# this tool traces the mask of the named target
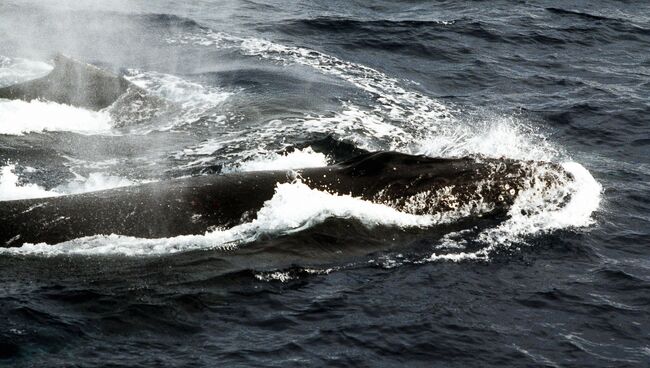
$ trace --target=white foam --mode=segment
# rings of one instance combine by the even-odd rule
[[[412,138],[412,135],[403,129],[387,121],[380,111],[368,111],[346,101],[343,105],[343,110],[333,115],[309,116],[302,123],[302,127],[309,132],[318,133],[332,134],[338,137],[343,137],[353,142],[357,147],[368,150],[378,150],[382,149],[397,150]]]
[[[179,77],[159,72],[130,70],[129,75],[125,76],[129,81],[151,93],[174,103],[180,107],[180,113],[176,116],[166,116],[167,121],[166,125],[158,128],[160,130],[168,130],[185,124],[192,123],[201,117],[203,117],[208,110],[217,106],[227,100],[234,93],[225,91],[215,87],[208,87],[194,82],[188,81]],[[212,118],[217,122],[224,122],[225,116],[216,113]]]
[[[6,100],[0,99],[0,134],[15,135],[21,135],[31,132],[58,131],[69,131],[84,134],[103,134],[110,133],[111,127],[111,118],[106,112],[97,112],[58,103],[35,100],[29,102],[18,100]]]
[[[401,150],[408,150],[415,139],[421,139],[437,132],[439,125],[451,122],[451,109],[429,97],[403,87],[402,82],[375,69],[359,64],[345,61],[312,49],[288,46],[257,38],[243,38],[207,30],[200,33],[188,34],[179,39],[167,40],[171,43],[190,43],[203,46],[238,47],[243,54],[259,57],[284,64],[302,64],[313,68],[322,73],[338,77],[365,91],[376,102],[371,108],[361,108],[348,101],[344,103],[342,111],[333,115],[309,116],[305,119],[297,119],[292,122],[288,121],[284,124],[294,123],[293,129],[305,129],[315,132],[327,131],[345,139],[351,140],[362,148],[374,150],[382,149]]]
[[[42,77],[48,74],[53,68],[50,64],[39,61],[35,61],[19,58],[11,58],[0,56],[0,87],[3,87],[15,84]]]
[[[287,64],[296,63],[312,67],[320,72],[338,77],[365,91],[375,101],[371,108],[362,108],[350,102],[344,102],[342,111],[332,116],[322,116],[307,119],[303,125],[311,131],[322,131],[324,126],[338,136],[354,141],[359,147],[371,150],[387,149],[411,152],[413,142],[434,134],[439,134],[440,126],[445,126],[453,122],[452,109],[427,96],[403,87],[406,82],[391,77],[375,69],[359,64],[345,61],[318,51],[300,47],[287,46],[257,38],[248,38],[241,41],[240,47],[245,54],[257,56]],[[225,36],[221,35],[216,38],[220,40]]]
[[[0,249],[0,253],[11,254],[38,254],[42,255],[77,254],[93,255],[102,254],[115,254],[131,256],[159,255],[193,250],[210,249],[228,249],[254,241],[264,235],[278,236],[302,231],[333,217],[342,218],[354,218],[369,229],[378,226],[392,226],[404,228],[425,227],[454,221],[468,212],[463,210],[429,215],[414,215],[398,211],[394,208],[345,195],[333,194],[309,188],[305,183],[297,182],[278,184],[274,195],[258,212],[255,220],[227,229],[222,229],[208,232],[203,235],[193,235],[159,239],[148,239],[114,235],[100,235],[81,238],[55,245],[41,244],[25,244],[21,247]]]
[[[430,261],[445,260],[455,261],[474,260],[488,260],[491,253],[500,249],[508,249],[514,244],[525,244],[526,237],[540,234],[559,229],[583,228],[593,224],[592,213],[598,209],[601,199],[602,187],[582,165],[574,162],[564,162],[562,167],[572,175],[574,179],[555,184],[548,188],[544,180],[536,180],[533,185],[524,191],[520,192],[508,213],[509,219],[496,227],[487,229],[480,233],[476,240],[487,245],[476,252],[463,252],[448,254],[433,254],[426,260]],[[544,171],[537,174],[543,176]],[[445,241],[450,241],[448,236]]]
[[[16,168],[13,163],[2,168],[0,172],[0,201],[37,198],[55,197],[63,195],[76,194],[127,186],[138,184],[138,182],[123,178],[99,172],[89,174],[87,178],[79,175],[74,180],[49,190],[32,183],[20,183],[20,178],[15,172]]]
[[[200,105],[207,104],[213,106],[222,102],[232,94],[213,87],[207,87],[197,83],[185,80],[177,76],[156,72],[144,72],[133,70],[129,70],[130,74],[125,77],[131,82],[140,87],[171,101],[182,104],[184,107],[191,108]]]
[[[78,174],[76,179],[65,184],[56,187],[53,190],[63,195],[72,194],[76,194],[96,191],[116,188],[134,185],[141,183],[121,177],[99,172],[94,173],[90,173],[87,178],[79,175]]]
[[[225,171],[250,171],[273,170],[287,170],[314,167],[320,167],[328,165],[327,157],[321,153],[315,152],[311,147],[300,150],[295,150],[286,154],[270,153],[256,158],[252,160],[242,162],[239,166]]]
[[[18,175],[14,173],[15,165],[7,165],[2,168],[0,179],[0,201],[21,199],[38,198],[56,196],[61,194],[55,192],[49,191],[35,184],[26,184],[20,185]]]
[[[216,158],[215,152],[228,147],[230,158],[234,156],[238,156],[235,164],[228,165],[223,168],[223,173],[233,172],[271,170],[287,170],[303,168],[325,166],[329,164],[327,156],[321,153],[316,152],[310,147],[286,153],[278,153],[273,151],[269,151],[259,147],[255,150],[246,150],[241,148],[248,142],[244,133],[236,133],[238,138],[231,138],[231,135],[225,135],[221,137],[209,139],[195,146],[186,148],[174,156],[179,159],[184,157],[191,158],[198,155],[198,158],[188,163],[184,167],[200,166],[205,165],[212,161]],[[220,154],[218,159],[224,159],[229,154]]]
[[[482,234],[482,238],[490,241],[504,244],[509,241],[518,241],[523,236],[552,230],[590,226],[593,222],[591,215],[599,206],[601,198],[602,187],[582,165],[574,162],[566,162],[561,165],[568,172],[572,174],[574,180],[562,183],[549,189],[544,188],[545,183],[539,179],[534,185],[519,194],[515,202],[509,211],[510,219],[498,227]],[[560,203],[564,199],[570,199],[568,203]]]
[[[283,131],[307,131],[331,134],[353,142],[358,147],[370,150],[395,150],[407,153],[425,154],[437,157],[458,157],[475,154],[493,157],[507,157],[521,159],[552,160],[562,156],[562,152],[548,141],[544,135],[532,128],[526,122],[511,116],[504,116],[485,111],[459,117],[459,111],[452,107],[446,106],[427,96],[403,87],[407,82],[393,78],[375,69],[362,65],[345,61],[318,51],[300,47],[287,46],[257,38],[243,38],[208,30],[201,33],[184,35],[182,39],[168,41],[208,46],[239,48],[243,54],[256,56],[285,64],[300,64],[312,67],[320,72],[338,77],[367,92],[375,103],[369,107],[361,107],[349,101],[342,101],[342,110],[336,113],[312,116],[282,122]],[[250,132],[262,138],[271,131],[278,133],[276,126],[266,126],[264,132]]]
[[[274,281],[287,282],[298,278],[300,276],[293,274],[289,271],[270,271],[268,272],[256,272],[254,275],[258,280],[263,281]],[[312,275],[326,275],[338,269],[340,269],[337,267],[333,268],[319,269],[308,268],[304,268],[300,270],[303,272]]]
[[[467,120],[441,127],[436,135],[432,135],[420,141],[414,149],[415,153],[427,155],[433,157],[461,157],[478,154],[488,157],[500,158],[505,157],[523,160],[537,160],[552,161],[563,156],[563,152],[550,143],[545,136],[528,125],[523,121],[511,116],[501,116],[492,113],[484,112],[480,120]]]
[[[515,116],[505,116],[486,111],[463,114],[428,97],[402,87],[404,83],[377,70],[358,64],[347,62],[315,50],[289,46],[255,38],[242,38],[208,30],[201,33],[192,34],[171,42],[192,43],[196,45],[239,48],[243,54],[255,56],[284,64],[300,64],[309,66],[323,73],[336,76],[367,92],[375,104],[369,107],[360,107],[349,101],[343,101],[341,112],[308,117],[302,120],[283,122],[283,128],[328,133],[354,142],[356,146],[372,150],[395,150],[408,153],[424,154],[435,157],[460,157],[470,155],[480,155],[499,158],[503,157],[526,160],[564,161],[568,159],[566,153],[548,141],[545,134],[532,127],[530,123]],[[584,227],[591,223],[591,215],[598,207],[600,199],[600,186],[587,171],[578,164],[567,161],[563,166],[574,175],[576,181],[564,181],[547,191],[535,189],[520,193],[511,211],[511,218],[499,227],[482,232],[479,241],[486,243],[486,248],[479,252],[470,254],[434,255],[430,259],[461,259],[484,258],[496,248],[523,241],[527,236],[561,228]],[[457,245],[451,233],[444,241],[447,248],[463,248],[462,237]],[[556,198],[568,198],[569,194],[571,199],[565,207],[557,207]],[[521,214],[522,209],[527,209],[526,215]],[[262,137],[269,132],[257,134]]]
[[[379,104],[374,109],[381,109],[386,116],[393,120],[397,120],[409,124],[411,129],[424,130],[442,120],[446,120],[450,112],[447,107],[432,99],[419,93],[405,89],[400,81],[372,68],[359,64],[345,61],[318,51],[300,47],[287,46],[257,38],[241,39],[240,48],[246,53],[286,63],[297,63],[310,66],[324,73],[336,76],[347,81],[372,95]],[[223,35],[217,37],[222,39]]]

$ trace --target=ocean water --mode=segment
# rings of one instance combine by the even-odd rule
[[[344,160],[361,151],[391,150],[434,157],[481,156],[555,162],[575,177],[541,197],[535,186],[519,195],[505,221],[469,222],[460,211],[422,217],[338,193],[320,192],[298,182],[278,185],[275,194],[250,222],[197,235],[152,240],[103,233],[58,244],[28,244],[0,250],[0,367],[235,366],[646,367],[650,361],[650,5],[643,1],[436,1],[298,1],[57,1],[7,0],[0,3],[0,87],[44,76],[52,69],[51,58],[58,51],[118,73],[144,89],[173,103],[174,108],[150,119],[121,120],[108,109],[97,112],[46,101],[0,101],[0,201],[68,195],[187,176],[324,166]]]

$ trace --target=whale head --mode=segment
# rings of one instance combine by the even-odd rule
[[[354,181],[355,185],[347,185],[354,188],[362,196],[377,202],[381,202],[404,211],[416,214],[430,214],[480,206],[492,210],[507,210],[522,191],[534,188],[538,190],[549,190],[573,178],[558,164],[545,162],[487,158],[479,156],[459,158],[433,158],[421,155],[410,155],[394,152],[377,152],[363,155],[337,165],[342,173],[341,177]]]

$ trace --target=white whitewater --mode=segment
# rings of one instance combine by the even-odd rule
[[[4,166],[0,170],[0,201],[53,197],[72,194],[77,194],[128,186],[140,183],[128,179],[99,172],[91,173],[86,177],[79,175],[73,180],[64,184],[48,190],[36,184],[30,183],[21,183],[19,176],[15,173],[17,165],[12,164]]]

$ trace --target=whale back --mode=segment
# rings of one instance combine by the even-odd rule
[[[18,99],[29,101],[36,99],[41,99],[94,110],[100,110],[110,105],[130,88],[137,88],[124,78],[105,71],[95,66],[76,60],[58,53],[54,59],[54,69],[47,75],[41,78],[10,86],[0,89],[0,98],[11,99]]]
[[[452,164],[462,164],[464,161],[471,162],[475,161],[470,158],[457,159],[439,158],[435,158],[422,155],[411,155],[393,151],[381,151],[365,153],[343,162],[337,165],[342,171],[352,176],[373,176],[390,174],[393,171],[399,171],[400,176],[407,172],[413,172],[414,168],[421,170],[426,166],[426,171],[444,168]]]
[[[48,198],[0,201],[0,247],[43,242],[53,244],[85,236],[109,234],[154,238],[203,233],[216,227],[228,228],[253,219],[266,202],[273,197],[279,183],[289,183],[297,179],[311,188],[341,195],[348,195],[388,206],[400,211],[417,215],[436,215],[463,207],[467,214],[503,216],[513,203],[518,194],[537,180],[549,188],[572,178],[558,165],[548,163],[471,157],[450,159],[408,155],[395,152],[378,152],[365,154],[339,164],[295,170],[259,171],[187,177],[95,192]]]

